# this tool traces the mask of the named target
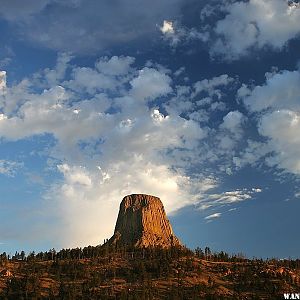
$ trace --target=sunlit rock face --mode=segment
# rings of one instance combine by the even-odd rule
[[[181,244],[177,237],[173,234],[173,230],[167,217],[162,202],[158,197],[142,194],[134,194],[124,197],[121,203],[114,234],[111,238],[108,243],[113,244],[125,245],[137,247],[159,247],[168,248],[172,246],[181,246]]]

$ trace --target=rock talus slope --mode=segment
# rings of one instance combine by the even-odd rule
[[[162,202],[158,197],[142,194],[133,194],[124,197],[120,205],[120,207],[114,234],[108,242],[110,244],[114,244],[127,245],[137,247],[160,247],[167,248],[173,246],[181,246],[181,244],[177,237],[173,234],[173,230],[167,217]]]

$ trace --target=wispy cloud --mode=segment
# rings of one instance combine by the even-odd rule
[[[212,207],[223,205],[229,205],[252,199],[254,195],[254,194],[262,192],[262,189],[258,188],[252,188],[250,189],[245,189],[230,191],[225,192],[217,194],[208,194],[204,196],[204,198],[200,201],[199,205],[199,209],[203,210]]]
[[[228,212],[235,211],[238,209],[236,208],[232,208],[228,210]]]
[[[221,217],[222,214],[220,213],[216,213],[209,215],[204,218],[206,220],[211,220]]]
[[[5,160],[0,160],[0,174],[2,174],[10,177],[14,177],[18,169],[22,168],[23,167],[23,163],[13,161]]]
[[[171,21],[164,20],[162,26],[158,27],[163,35],[164,40],[165,40],[169,43],[171,47],[175,47],[180,44],[184,43],[188,43],[188,42],[197,40],[205,42],[208,41],[209,37],[209,32],[204,30],[200,31],[195,28],[188,28],[184,26],[180,25],[176,20],[175,22]]]

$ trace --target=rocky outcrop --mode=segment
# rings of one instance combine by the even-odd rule
[[[160,247],[167,248],[173,246],[181,246],[180,242],[177,237],[173,233],[172,228],[168,219],[167,218],[162,202],[158,197],[142,194],[133,194],[124,197],[120,205],[120,207],[114,234],[108,242],[110,244],[127,245],[137,247]]]

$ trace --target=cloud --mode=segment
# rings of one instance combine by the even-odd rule
[[[102,73],[106,75],[111,75],[118,76],[126,74],[130,71],[131,66],[135,61],[136,60],[132,57],[126,56],[114,56],[110,58],[106,57],[100,59],[96,64],[96,68]]]
[[[205,79],[189,85],[180,85],[176,87],[171,98],[166,101],[163,106],[166,111],[170,116],[179,115],[191,120],[200,124],[205,135],[203,142],[199,148],[194,147],[192,154],[183,150],[179,151],[178,149],[168,152],[168,156],[176,152],[176,156],[185,156],[185,160],[189,160],[192,163],[201,162],[206,168],[211,170],[212,173],[217,172],[231,174],[237,169],[234,164],[233,160],[240,145],[243,141],[244,136],[244,126],[248,120],[243,114],[237,111],[229,111],[224,100],[229,92],[234,86],[236,79],[232,78],[226,74],[224,74],[209,79]],[[224,118],[224,122],[220,124],[214,120],[220,119],[220,115]]]
[[[29,17],[40,12],[45,8],[48,3],[52,2],[54,1],[48,0],[40,0],[42,1],[29,0],[25,2],[18,0],[3,0],[1,4],[1,12],[0,14],[6,19],[13,21],[20,19],[24,19]]]
[[[97,71],[96,69],[84,67],[74,68],[73,72],[74,80],[69,83],[69,87],[75,90],[81,91],[83,90],[90,94],[94,94],[97,92],[111,90],[115,89],[117,86],[117,82],[115,78],[106,75]]]
[[[246,86],[241,87],[238,93],[242,97],[245,104],[251,112],[258,112],[269,109],[284,109],[299,110],[300,108],[299,98],[300,92],[300,71],[290,71],[284,70],[267,77],[264,85],[254,87],[253,89],[250,89]]]
[[[171,21],[164,20],[162,26],[160,27],[159,28],[162,34],[164,40],[168,42],[169,43],[171,47],[175,47],[181,44],[185,44],[190,42],[193,41],[199,41],[206,42],[208,41],[210,36],[208,31],[200,31],[195,28],[190,28],[180,25],[176,20],[175,22]]]
[[[6,72],[4,71],[0,71],[0,92],[4,93],[3,92],[4,88],[5,90],[6,84]]]
[[[253,49],[263,49],[267,47],[277,50],[281,50],[286,45],[288,41],[298,36],[300,32],[300,13],[299,4],[295,1],[269,0],[264,1],[254,0],[242,1],[226,4],[221,8],[227,12],[225,17],[217,22],[213,29],[214,32],[218,38],[211,49],[211,55],[220,55],[228,59],[237,59],[243,56],[250,55]]]
[[[92,181],[84,167],[79,166],[71,167],[67,164],[62,164],[64,165],[59,165],[57,166],[59,171],[63,174],[66,181],[66,184],[73,185],[79,185],[79,189],[82,185],[85,186],[90,187],[92,183]]]
[[[271,49],[277,51],[281,51],[288,43],[291,40],[299,37],[300,31],[300,6],[298,1],[276,0],[258,1],[260,0],[238,1],[221,1],[217,0],[212,4],[203,5],[203,4],[194,5],[195,10],[200,10],[200,17],[197,24],[193,27],[180,24],[178,20],[170,21],[165,20],[160,28],[163,37],[173,48],[181,45],[189,44],[193,41],[197,41],[208,49],[212,59],[218,57],[229,61],[252,55],[253,52],[262,50]]]
[[[270,148],[274,151],[274,155],[268,157],[266,161],[268,165],[272,166],[276,166],[283,169],[295,174],[300,174],[300,162],[299,157],[300,153],[299,149],[300,143],[299,133],[300,127],[300,115],[298,112],[287,110],[282,110],[276,111],[267,114],[262,117],[258,127],[260,134],[268,138]]]
[[[0,60],[0,68],[5,67],[6,67],[11,63],[12,59],[11,57],[6,57]]]
[[[44,73],[45,79],[48,85],[51,86],[55,85],[64,78],[68,67],[68,63],[72,60],[73,56],[69,53],[59,53],[58,56],[56,65],[54,69],[50,69],[48,68],[44,70]]]
[[[46,0],[39,1],[29,0],[24,6],[24,1],[18,0],[8,1],[4,0],[1,6],[1,17],[10,23],[17,33],[17,37],[45,47],[57,50],[83,54],[90,53],[99,53],[99,51],[118,45],[128,45],[130,42],[153,37],[157,30],[156,24],[160,24],[166,19],[172,18],[178,15],[183,0],[171,0],[161,1],[155,0],[150,3],[149,1],[127,0],[114,3],[93,0],[85,1],[68,1]]]
[[[197,81],[194,85],[195,91],[195,95],[196,95],[204,91],[206,91],[210,97],[211,96],[215,95],[219,97],[221,97],[220,90],[215,88],[219,87],[226,86],[234,82],[235,80],[226,74],[222,74],[222,75],[214,77],[211,79],[206,79],[199,81]]]
[[[59,56],[56,67],[42,71],[32,77],[6,87],[6,93],[0,96],[0,104],[2,113],[0,119],[0,134],[4,142],[21,140],[34,136],[38,138],[45,135],[52,140],[53,147],[46,150],[50,168],[58,173],[60,179],[49,183],[50,187],[44,196],[44,201],[39,208],[49,219],[56,219],[56,224],[51,232],[44,223],[42,230],[60,246],[66,247],[98,243],[111,235],[117,214],[119,203],[124,195],[132,193],[146,193],[153,194],[161,198],[169,214],[174,213],[183,207],[198,203],[206,192],[218,185],[218,178],[212,174],[197,173],[191,175],[189,171],[191,161],[201,163],[202,159],[198,154],[202,141],[207,137],[208,129],[201,127],[200,123],[174,112],[169,113],[162,107],[173,97],[177,97],[177,105],[181,102],[179,95],[174,95],[174,87],[170,71],[152,66],[137,68],[134,64],[134,58],[124,57],[100,58],[93,68],[81,67],[69,64],[71,57],[66,54]],[[206,88],[213,93],[211,86]]]
[[[244,115],[238,111],[230,111],[223,119],[223,123],[219,126],[223,129],[225,129],[235,134],[236,134],[241,131],[241,127],[244,121]]]
[[[247,139],[247,143],[240,153],[233,157],[233,165],[234,163],[236,169],[240,169],[246,166],[247,165],[249,165],[253,167],[258,167],[258,163],[268,155],[270,151],[272,151],[268,145],[264,142],[258,142],[251,139]]]
[[[196,82],[190,86],[180,85],[176,87],[176,93],[175,97],[171,98],[165,106],[166,109],[170,114],[174,113],[179,114],[185,113],[189,113],[189,117],[194,120],[207,122],[209,118],[209,113],[219,110],[225,110],[226,106],[222,99],[235,80],[226,74],[222,74],[222,75],[214,77],[210,79],[204,79]]]
[[[258,143],[259,147],[252,143],[251,149],[248,147],[246,160],[250,162],[255,162],[255,155],[258,161],[263,155],[267,165],[271,167],[276,167],[291,173],[300,174],[299,148],[300,142],[298,133],[300,128],[299,102],[300,98],[300,75],[299,71],[284,71],[272,74],[267,74],[265,84],[251,88],[244,85],[238,92],[240,99],[242,99],[249,111],[257,114],[258,123],[257,128],[260,135],[266,138],[266,142],[262,143]]]
[[[171,21],[164,20],[162,27],[160,27],[161,32],[164,34],[174,34],[174,31],[173,22]]]
[[[210,47],[211,56],[221,56],[227,59],[237,59],[243,56],[251,54],[253,49],[262,49],[269,48],[280,50],[292,39],[299,35],[299,5],[296,1],[274,0],[260,1],[256,0],[244,1],[216,1],[212,4],[205,5],[195,5],[196,9],[200,6],[199,21],[194,27],[190,27],[177,21],[183,13],[182,6],[185,4],[183,0],[152,1],[124,0],[117,3],[100,2],[95,0],[84,1],[76,0],[65,1],[49,0],[34,1],[28,0],[25,6],[22,0],[4,0],[1,7],[0,17],[11,25],[16,38],[55,50],[82,54],[93,53],[98,53],[111,47],[125,45],[142,40],[153,38],[159,31],[165,40],[173,47],[193,41],[198,41]]]
[[[6,175],[6,176],[10,177],[14,177],[18,169],[22,168],[23,167],[23,163],[13,161],[5,160],[0,160],[0,174]]]
[[[169,94],[172,90],[170,84],[172,79],[167,75],[159,72],[159,71],[152,68],[146,67],[139,71],[138,76],[134,78],[134,79],[130,81],[131,89],[131,95],[135,98],[141,100],[152,99]]]
[[[230,111],[228,114],[223,117],[223,121],[220,125],[219,127],[220,129],[220,133],[216,135],[216,140],[218,140],[219,144],[220,147],[224,150],[232,151],[232,150],[239,141],[243,136],[243,129],[242,127],[246,119],[244,115],[238,111]],[[227,172],[230,176],[232,172],[231,169],[227,169]]]
[[[222,214],[220,213],[216,213],[209,215],[204,218],[206,220],[211,220],[221,217]]]
[[[54,186],[49,192],[47,197],[52,203],[48,205],[48,211],[55,210],[55,216],[59,218],[60,234],[56,237],[63,246],[71,246],[86,245],[87,243],[96,244],[102,242],[104,238],[109,238],[112,233],[113,228],[117,215],[120,202],[123,196],[132,193],[146,193],[159,196],[163,202],[168,214],[173,213],[180,208],[198,201],[196,192],[203,193],[215,185],[213,181],[208,181],[203,178],[198,180],[192,180],[188,177],[172,171],[168,165],[153,163],[145,161],[142,157],[134,156],[126,161],[103,162],[101,169],[94,167],[84,171],[84,177],[80,168],[70,166],[67,174],[64,173],[64,180],[61,184]]]
[[[57,62],[53,69],[45,69],[32,76],[5,87],[5,93],[0,96],[0,135],[3,142],[27,139],[33,136],[37,139],[43,137],[51,140],[52,146],[47,148],[48,167],[58,178],[43,188],[49,188],[44,195],[44,201],[39,208],[49,219],[56,219],[56,229],[52,227],[53,237],[59,246],[69,247],[79,245],[96,244],[109,237],[112,232],[119,204],[124,195],[132,193],[148,193],[161,197],[168,213],[172,214],[189,205],[195,205],[203,209],[231,204],[251,199],[260,189],[248,189],[232,191],[216,194],[210,190],[219,187],[220,177],[232,174],[247,163],[251,163],[251,154],[262,146],[252,141],[252,151],[238,153],[244,137],[244,126],[248,120],[245,115],[237,110],[229,110],[223,99],[232,88],[236,80],[225,74],[186,85],[175,85],[174,74],[166,68],[153,64],[137,66],[133,57],[118,56],[98,58],[94,67],[80,67],[70,63],[72,58],[71,54],[59,54]],[[246,92],[244,97],[251,97],[251,88],[245,86]],[[51,238],[44,223],[42,230]],[[215,122],[215,118],[224,119],[221,123]]]
[[[255,194],[258,193],[262,192],[262,189],[258,188],[246,189],[245,187],[244,189],[240,189],[232,191],[229,191],[218,194],[206,194],[203,198],[199,204],[199,209],[205,209],[217,206],[224,205],[230,205],[252,199]]]

